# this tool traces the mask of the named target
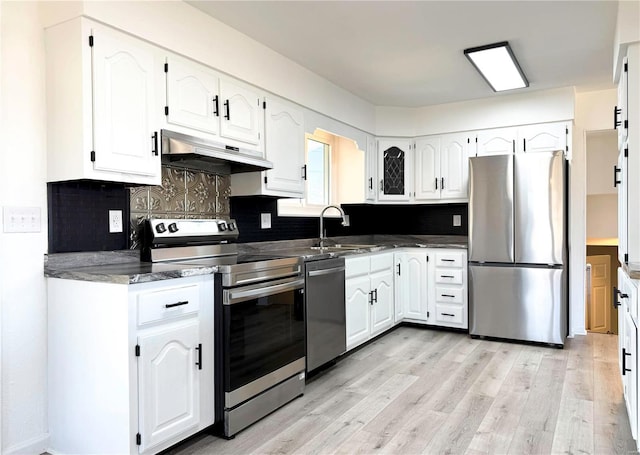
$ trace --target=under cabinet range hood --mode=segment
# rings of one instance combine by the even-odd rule
[[[162,159],[164,163],[177,165],[186,169],[211,172],[225,175],[236,173],[261,171],[273,168],[273,163],[250,153],[240,148],[227,146],[221,143],[197,137],[187,135],[163,129],[161,131]]]

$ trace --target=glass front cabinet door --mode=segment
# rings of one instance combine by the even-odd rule
[[[411,174],[409,171],[412,158],[413,142],[408,139],[378,139],[378,173],[379,179],[378,200],[383,201],[408,201],[412,193],[411,184],[412,186]]]

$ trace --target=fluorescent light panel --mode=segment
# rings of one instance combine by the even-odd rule
[[[512,52],[508,42],[497,43],[464,50],[464,52],[467,57],[481,74],[494,91],[501,91],[527,87],[529,84]]]

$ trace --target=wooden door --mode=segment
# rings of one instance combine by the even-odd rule
[[[144,334],[138,337],[140,352],[138,371],[139,377],[139,431],[141,435],[140,453],[146,450],[183,433],[199,424],[200,418],[200,386],[197,362],[198,358],[199,321],[195,318],[185,324],[170,324]]]
[[[589,325],[588,329],[593,332],[602,333],[612,333],[611,320],[611,313],[610,309],[612,304],[611,299],[612,294],[610,262],[611,258],[607,255],[597,255],[595,256],[587,256],[587,262],[591,264],[591,299],[588,303]]]

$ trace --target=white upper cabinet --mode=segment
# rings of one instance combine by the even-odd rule
[[[212,69],[181,57],[171,54],[166,57],[164,69],[166,76],[166,101],[164,109],[166,129],[173,129],[183,133],[201,137],[218,142],[229,148],[237,148],[261,157],[264,153],[264,109],[261,91],[228,77],[220,75]]]
[[[157,49],[141,41],[83,18],[77,18],[46,30],[48,153],[48,181],[89,179],[146,184],[158,184],[160,180],[159,121],[156,81],[161,62]]]
[[[468,196],[468,158],[469,136],[465,133],[447,134],[449,135],[427,137],[416,140],[415,159],[415,200],[466,200]]]
[[[305,187],[305,143],[304,120],[302,111],[294,105],[271,96],[266,102],[266,158],[274,164],[274,168],[265,172],[267,177],[266,188],[270,190],[287,192],[303,196]]]
[[[518,128],[518,139],[516,152],[532,153],[537,152],[544,152],[561,150],[567,152],[567,146],[568,126],[564,123],[549,123],[545,124],[536,124],[523,126]]]
[[[409,201],[411,194],[411,190],[413,183],[411,177],[411,171],[413,140],[409,139],[400,139],[382,138],[378,140],[378,177],[379,183],[377,200],[382,201]]]
[[[629,125],[628,120],[628,112],[627,108],[628,102],[628,58],[624,56],[617,92],[617,105],[614,112],[614,127],[618,132],[618,140],[619,144],[622,144],[628,136],[628,129]]]
[[[370,201],[375,201],[377,192],[376,177],[376,165],[377,167],[376,156],[377,146],[375,137],[371,136],[367,136],[367,148],[365,158],[365,200]]]
[[[206,67],[176,56],[169,56],[165,65],[166,81],[166,96],[165,111],[168,128],[175,126],[188,128],[215,136],[219,135],[220,100],[218,90],[219,81],[217,75]]]
[[[266,159],[273,163],[274,168],[267,171],[236,174],[231,175],[232,196],[262,195],[283,197],[300,198],[304,197],[305,189],[305,141],[304,114],[300,107],[281,98],[270,96],[264,101],[265,111],[265,127]]]
[[[261,142],[261,131],[263,128],[263,110],[261,95],[257,90],[239,82],[224,78],[220,82],[221,113],[222,117],[221,130],[221,138],[228,139],[242,142],[254,146],[257,150],[262,151]]]
[[[514,153],[516,140],[517,140],[517,128],[513,127],[508,128],[500,128],[478,131],[476,143],[476,156],[501,155]]]
[[[415,159],[415,199],[419,200],[440,199],[441,159],[441,139],[439,135],[434,137],[420,138],[416,140]]]

